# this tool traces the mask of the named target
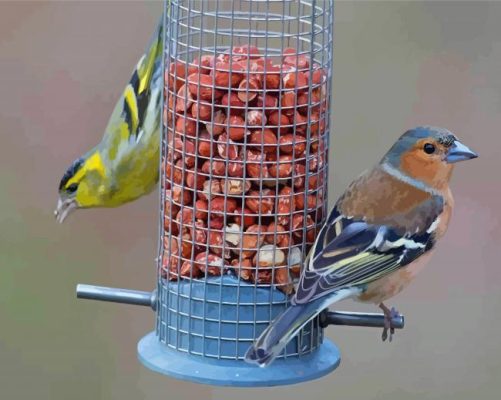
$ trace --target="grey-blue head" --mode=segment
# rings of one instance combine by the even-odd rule
[[[419,126],[405,132],[390,149],[382,159],[381,164],[386,165],[408,176],[421,181],[433,187],[442,186],[445,180],[447,182],[452,172],[453,164],[457,162],[472,159],[479,156],[458,140],[458,139],[453,133],[446,129],[437,127],[427,126]]]
[[[400,163],[401,157],[417,147],[421,147],[422,152],[429,155],[440,154],[445,162],[449,163],[453,163],[478,157],[478,155],[460,142],[454,134],[448,130],[444,128],[429,126],[419,126],[405,132],[395,143],[385,156],[383,160],[388,162],[393,166],[398,167]]]

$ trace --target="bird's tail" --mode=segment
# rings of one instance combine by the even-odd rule
[[[346,290],[340,290],[324,297],[308,303],[293,305],[288,308],[277,317],[265,330],[248,350],[245,355],[245,361],[257,364],[262,367],[268,366],[282,351],[290,340],[310,321],[324,309],[333,303],[341,300],[347,297],[351,294]]]

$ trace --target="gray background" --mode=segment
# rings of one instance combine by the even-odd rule
[[[156,194],[119,209],[81,211],[59,227],[52,218],[59,178],[71,161],[99,141],[107,119],[154,27],[161,2],[0,2],[0,399],[240,399],[272,398],[277,399],[497,399],[501,388],[500,336],[501,272],[498,261],[500,238],[500,187],[501,103],[501,3],[463,2],[340,2],[336,3],[334,108],[330,186],[331,203],[357,174],[377,161],[399,134],[413,125],[426,123],[448,127],[482,155],[480,159],[458,166],[452,183],[457,205],[451,227],[429,266],[410,288],[390,302],[407,316],[407,325],[391,345],[380,342],[380,331],[352,328],[330,329],[328,333],[343,351],[342,366],[334,373],[316,382],[285,388],[240,390],[215,388],[176,381],[148,371],[136,361],[136,341],[153,327],[153,313],[143,308],[75,300],[74,289],[78,282],[151,290],[153,286],[157,227]],[[359,305],[344,303],[342,309],[361,310]],[[363,310],[376,311],[370,305]]]

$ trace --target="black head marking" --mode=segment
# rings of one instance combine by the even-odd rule
[[[448,134],[450,135],[447,135],[439,137],[438,142],[444,146],[447,147],[451,147],[457,139],[453,134]]]
[[[70,179],[74,176],[76,172],[80,169],[84,162],[84,158],[77,158],[79,159],[75,160],[65,173],[62,178],[59,185],[59,191],[61,191],[65,186]]]
[[[443,128],[431,126],[418,126],[405,132],[396,142],[383,159],[382,162],[387,162],[396,167],[400,166],[401,155],[410,149],[419,141],[425,139],[431,139],[441,144],[446,147],[452,146],[456,138],[449,130]]]

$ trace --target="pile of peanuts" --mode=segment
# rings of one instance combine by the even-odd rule
[[[166,131],[166,154],[163,159],[165,200],[164,209],[164,256],[162,262],[162,277],[171,280],[185,277],[194,278],[231,271],[244,280],[259,284],[274,285],[286,293],[293,292],[293,280],[299,276],[304,252],[309,249],[325,216],[324,179],[327,153],[326,138],[327,78],[321,67],[289,47],[278,57],[263,57],[255,46],[233,47],[231,54],[205,55],[188,63],[172,60],[166,72],[164,120]]]

